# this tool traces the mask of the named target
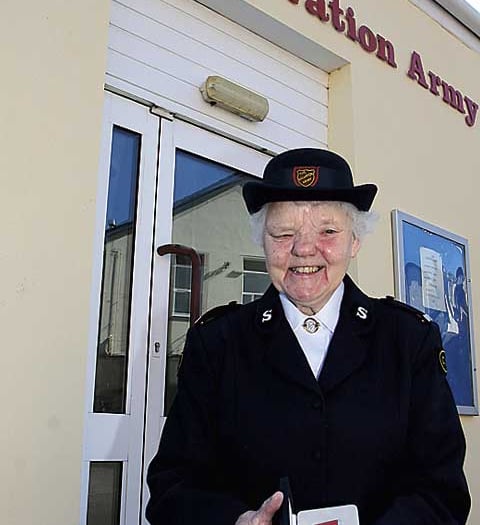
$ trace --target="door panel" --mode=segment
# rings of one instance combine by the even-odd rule
[[[269,157],[253,149],[186,123],[176,121],[168,124],[170,139],[166,137],[165,128],[162,124],[159,188],[165,179],[168,191],[159,191],[157,205],[158,213],[156,226],[155,247],[176,244],[192,248],[201,256],[201,311],[235,300],[239,302],[252,300],[268,286],[262,249],[252,242],[248,215],[242,199],[241,189],[244,182],[260,175]],[[147,415],[145,461],[146,467],[157,449],[162,427],[175,394],[177,369],[182,355],[186,332],[190,324],[191,265],[189,258],[182,255],[163,255],[155,258],[152,298],[149,378],[147,392]],[[163,141],[168,142],[168,159],[162,158],[164,150]],[[148,491],[144,492],[144,505],[148,498]]]
[[[141,469],[143,449],[143,432],[147,359],[149,302],[154,208],[157,171],[159,119],[151,115],[147,108],[117,96],[106,93],[105,98],[103,140],[100,159],[97,221],[96,258],[93,278],[91,327],[89,341],[88,395],[85,434],[81,522],[89,525],[138,523],[140,508]]]
[[[175,159],[172,243],[193,247],[202,259],[201,284],[201,313],[219,305],[233,301],[242,302],[243,286],[243,268],[244,260],[258,259],[262,261],[262,249],[252,243],[249,223],[241,193],[242,184],[253,177],[233,168],[177,148]],[[176,376],[185,341],[186,332],[189,326],[190,282],[191,274],[189,261],[184,257],[178,255],[171,258],[170,282],[170,300],[168,329],[165,404],[164,415],[167,415],[176,390]]]
[[[246,302],[258,296],[268,284],[261,249],[251,242],[248,217],[241,195],[241,186],[246,180],[260,175],[269,157],[258,151],[184,122],[153,116],[146,107],[112,94],[106,94],[103,140],[99,176],[96,252],[98,257],[94,265],[88,379],[89,389],[84,454],[81,524],[91,525],[121,525],[146,524],[144,512],[149,493],[144,484],[147,466],[157,449],[163,425],[176,390],[176,374],[190,320],[191,261],[183,255],[158,255],[157,247],[179,243],[199,253],[201,264],[201,311],[232,300]]]

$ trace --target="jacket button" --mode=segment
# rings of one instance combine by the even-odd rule
[[[322,408],[323,406],[323,405],[322,401],[317,399],[318,400],[314,400],[311,405],[313,409],[317,409],[317,410]]]
[[[322,459],[323,457],[323,455],[321,451],[317,450],[313,452],[313,458],[318,461]]]

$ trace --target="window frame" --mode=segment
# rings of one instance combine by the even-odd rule
[[[190,259],[184,263],[180,264],[177,263],[178,258],[188,257],[176,254],[172,256],[173,260],[172,259],[171,279],[173,284],[171,294],[171,311],[170,318],[189,321],[190,317],[191,285],[191,273],[192,265]],[[188,268],[190,272],[190,280],[187,288],[181,288],[176,286],[177,267]],[[181,312],[176,310],[176,295],[178,291],[182,293],[187,292],[189,297],[188,304],[187,312]],[[201,275],[200,290],[202,290],[203,284],[203,275],[205,264],[205,253],[199,253],[201,264]]]
[[[245,277],[247,274],[264,275],[268,276],[268,272],[266,268],[266,263],[265,258],[258,257],[252,256],[244,256],[242,263],[242,289],[241,300],[242,304],[246,304],[255,300],[259,298],[264,294],[265,290],[258,292],[250,292],[245,291]],[[263,262],[265,266],[265,271],[247,270],[245,264],[252,261],[257,262]],[[244,299],[245,296],[253,297],[249,301],[245,302]]]

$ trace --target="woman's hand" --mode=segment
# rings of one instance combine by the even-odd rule
[[[258,510],[254,511],[248,511],[239,516],[235,524],[236,525],[272,525],[272,520],[275,513],[281,506],[283,499],[283,492],[275,492],[271,497],[266,500]]]

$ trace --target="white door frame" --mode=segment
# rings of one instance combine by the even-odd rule
[[[123,463],[120,524],[132,524],[138,522],[140,506],[141,467],[143,448],[143,436],[147,356],[151,256],[157,168],[159,119],[150,113],[148,108],[121,97],[105,92],[105,98],[99,173],[95,243],[95,258],[93,267],[87,379],[87,390],[82,477],[81,508],[80,524],[86,523],[87,515],[89,466],[91,461],[118,461]],[[93,406],[102,272],[103,252],[112,134],[114,124],[142,135],[139,171],[134,258],[134,267],[132,281],[131,310],[125,414],[93,413]]]
[[[175,161],[175,150],[180,149],[259,177],[269,156],[250,147],[183,121],[156,117],[146,106],[108,92],[105,96],[104,118],[99,175],[95,248],[96,257],[94,261],[87,378],[87,391],[80,523],[85,525],[87,517],[89,465],[91,461],[117,461],[123,464],[120,525],[146,524],[145,509],[149,496],[145,483],[147,466],[156,452],[164,421],[164,399],[169,298],[170,256],[157,256],[156,247],[172,242],[172,219]],[[112,133],[114,124],[142,135],[132,290],[126,409],[124,414],[93,413],[95,377],[104,239]]]

